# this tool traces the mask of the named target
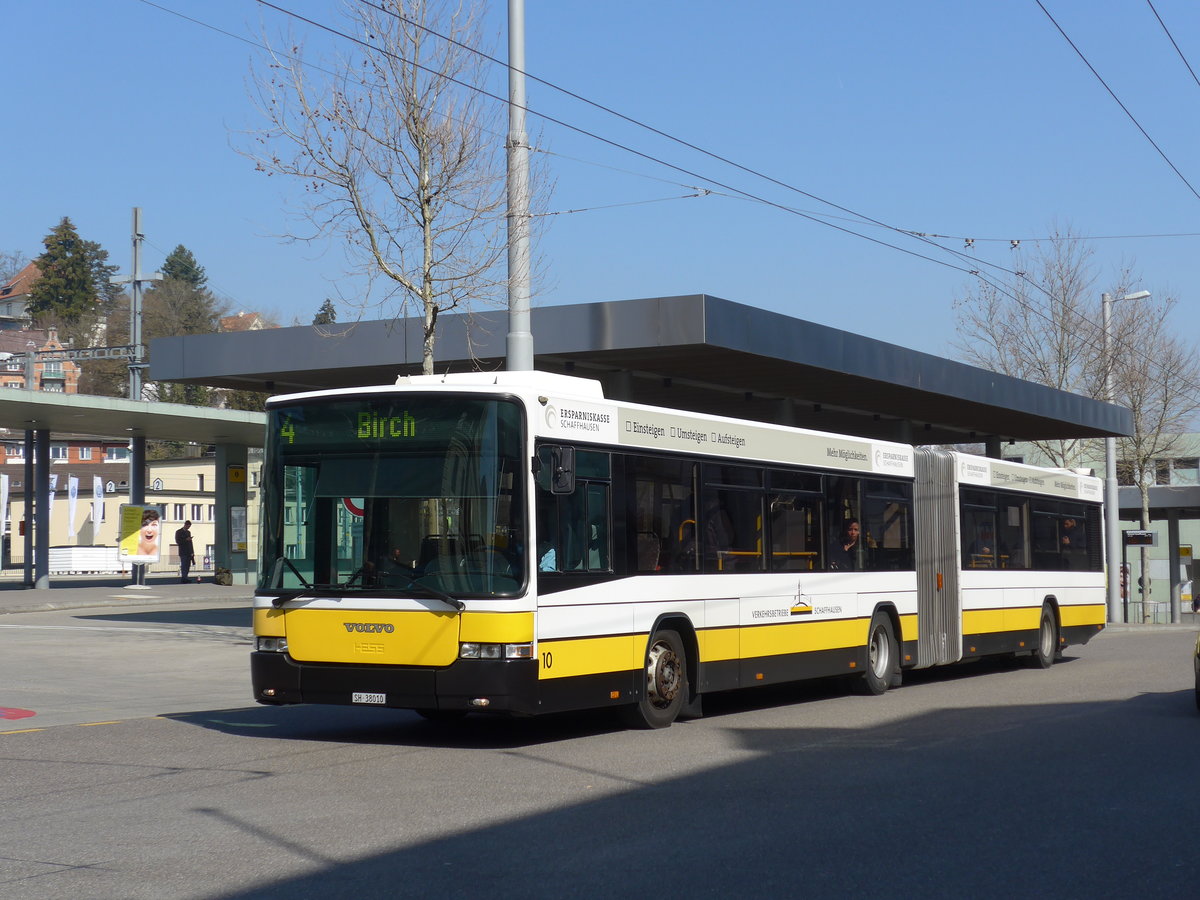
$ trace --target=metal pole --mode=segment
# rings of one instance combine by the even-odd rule
[[[132,348],[132,355],[129,367],[129,400],[142,400],[142,365],[143,359],[142,336],[142,293],[141,244],[144,237],[141,226],[141,208],[135,207],[132,212],[132,267],[131,282],[130,341]],[[145,436],[133,437],[130,445],[129,486],[130,504],[143,505],[145,501]],[[134,585],[141,586],[145,583],[145,565],[133,564],[132,571]]]
[[[506,345],[506,368],[512,371],[529,371],[533,369],[533,339],[530,327],[530,281],[529,150],[525,124],[526,93],[525,82],[524,0],[509,0],[509,131],[506,144],[508,208],[507,212],[509,329]]]
[[[1118,491],[1116,471],[1116,444],[1114,436],[1105,437],[1105,538],[1107,565],[1107,593],[1108,621],[1112,623],[1123,622],[1123,617],[1119,571],[1114,573],[1114,567],[1120,553]],[[1113,403],[1112,357],[1111,346],[1111,313],[1112,299],[1110,294],[1102,293],[1103,344],[1105,371],[1105,401]]]
[[[34,474],[36,503],[35,570],[35,589],[46,589],[50,587],[49,570],[50,510],[49,504],[50,434],[48,430],[38,429],[35,436],[36,444],[35,470]]]
[[[34,484],[34,454],[35,450],[34,431],[25,429],[24,458],[25,531],[24,538],[24,586],[31,589],[35,584],[33,573],[34,536],[33,531],[35,501]]]
[[[132,218],[132,265],[131,286],[130,341],[133,348],[131,362],[129,366],[129,400],[141,400],[143,351],[142,344],[142,319],[143,315],[142,300],[141,245],[144,236],[141,227],[141,208],[134,207]]]

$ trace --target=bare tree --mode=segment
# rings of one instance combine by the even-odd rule
[[[0,251],[0,285],[4,285],[17,275],[30,261],[26,255],[18,251]]]
[[[1200,405],[1200,370],[1194,349],[1173,334],[1168,321],[1175,302],[1171,297],[1150,303],[1134,301],[1113,306],[1111,356],[1106,357],[1092,249],[1069,228],[1036,245],[1032,256],[1017,258],[1016,267],[1025,276],[1014,285],[1000,286],[984,281],[954,301],[959,329],[958,351],[966,362],[1096,399],[1106,399],[1106,373],[1112,371],[1113,401],[1132,410],[1133,435],[1118,439],[1119,473],[1124,481],[1138,485],[1141,495],[1141,528],[1149,528],[1149,489],[1156,481],[1158,461],[1177,451]],[[1031,443],[1053,466],[1074,467],[1100,456],[1099,442],[1066,439]],[[1138,280],[1129,266],[1118,273],[1110,292],[1119,298],[1132,290]],[[1147,608],[1149,580],[1143,577],[1143,610]],[[1144,547],[1141,571],[1147,571]]]
[[[248,153],[260,171],[297,178],[305,190],[304,216],[316,231],[292,239],[334,238],[344,243],[355,271],[366,275],[371,288],[362,303],[398,316],[413,302],[424,316],[423,372],[432,374],[437,315],[504,296],[505,178],[499,107],[469,87],[483,84],[482,57],[471,51],[481,45],[479,5],[463,0],[346,0],[346,15],[359,42],[349,46],[344,56],[311,67],[302,46],[271,44],[265,67],[254,70],[256,101],[268,125],[256,134]]]
[[[1140,301],[1114,305],[1112,320],[1114,337],[1112,366],[1115,400],[1131,410],[1133,418],[1133,435],[1117,439],[1119,478],[1138,486],[1141,504],[1141,529],[1147,529],[1150,524],[1149,488],[1157,483],[1159,462],[1177,455],[1185,446],[1185,437],[1200,406],[1200,371],[1194,347],[1187,345],[1172,332],[1167,321],[1176,301],[1169,297],[1153,302]],[[1149,579],[1143,574],[1141,588],[1143,616],[1149,622]],[[1147,549],[1141,547],[1141,572],[1147,572]]]
[[[1055,230],[1047,241],[1035,245],[1033,253],[1016,256],[1012,267],[1026,275],[1007,287],[983,280],[954,301],[958,332],[954,346],[962,360],[993,371],[1091,397],[1101,397],[1103,374],[1098,365],[1102,354],[1102,333],[1096,321],[1099,293],[1095,288],[1091,249],[1072,232]],[[1056,466],[1077,467],[1091,449],[1081,438],[1033,441],[1035,448]]]

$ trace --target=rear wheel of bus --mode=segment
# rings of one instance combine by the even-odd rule
[[[876,612],[871,622],[868,635],[866,668],[860,677],[859,686],[863,693],[873,695],[883,694],[894,682],[899,671],[899,650],[891,617],[884,612]]]
[[[654,632],[647,646],[641,699],[624,711],[625,723],[635,728],[652,729],[667,727],[676,719],[686,702],[689,689],[686,654],[682,640],[675,630],[661,629]]]
[[[1043,605],[1040,618],[1037,644],[1032,655],[1032,663],[1035,668],[1048,668],[1054,663],[1058,650],[1058,627],[1053,608],[1048,603]]]

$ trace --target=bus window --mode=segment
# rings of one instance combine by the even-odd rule
[[[863,552],[864,544],[861,521],[859,517],[860,501],[859,495],[861,483],[858,478],[851,477],[829,476],[825,479],[825,494],[828,535],[828,549],[824,567],[831,570],[861,570],[863,566]]]
[[[802,494],[786,492],[777,492],[768,497],[771,549],[770,568],[775,571],[808,571],[820,567],[820,496],[816,494]]]
[[[863,524],[868,559],[867,568],[878,571],[891,571],[908,570],[914,567],[912,528],[912,486],[906,483],[882,481],[870,481],[865,484],[864,520]]]
[[[718,490],[706,488],[704,494],[704,509],[699,523],[702,530],[705,571],[718,572],[738,572],[761,571],[764,567],[762,524],[762,493],[757,491]]]
[[[695,522],[695,465],[684,461],[642,457],[629,459],[629,473],[634,486],[634,532],[630,537],[633,542],[631,557],[634,571],[643,573],[696,571]]]
[[[611,567],[610,558],[609,496],[610,456],[606,453],[578,449],[574,452],[575,470],[575,490],[570,493],[556,493],[549,472],[543,477],[545,466],[538,472],[536,501],[538,570],[542,572],[576,572],[609,571]]]

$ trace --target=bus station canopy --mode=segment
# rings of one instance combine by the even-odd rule
[[[600,379],[609,398],[917,444],[987,443],[994,456],[1000,442],[1131,434],[1133,418],[1127,409],[822,325],[706,295],[691,295],[534,308],[530,314],[536,369]],[[165,338],[151,343],[150,379],[274,393],[392,383],[399,376],[421,371],[422,319],[414,318]],[[496,370],[504,368],[509,315],[504,310],[438,316],[435,371]]]
[[[206,444],[224,444],[261,448],[265,434],[265,415],[261,413],[218,409],[87,395],[13,389],[0,389],[0,426],[14,431],[46,431],[56,434],[94,435],[115,438],[144,438]]]

